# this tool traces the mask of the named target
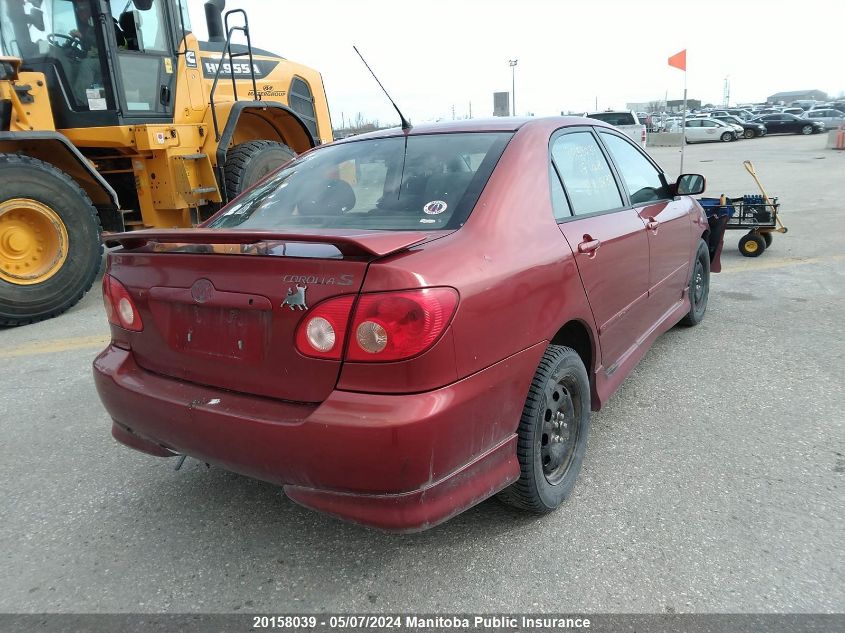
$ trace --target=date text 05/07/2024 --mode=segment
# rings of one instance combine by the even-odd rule
[[[477,628],[481,629],[498,628],[554,628],[587,629],[592,624],[588,618],[580,617],[545,616],[455,616],[339,615],[319,618],[309,615],[281,615],[279,616],[253,616],[253,629],[275,629],[327,627],[331,629],[377,628],[417,628],[458,629]]]

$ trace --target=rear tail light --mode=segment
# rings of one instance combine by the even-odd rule
[[[305,356],[335,360],[341,359],[349,317],[354,300],[354,296],[347,295],[325,301],[312,308],[307,316],[300,322],[295,335],[295,342],[297,350]]]
[[[360,295],[351,319],[353,297],[347,296],[329,300],[317,305],[299,325],[295,337],[297,351],[310,357],[340,360],[346,346],[345,359],[349,361],[368,362],[382,362],[403,360],[421,354],[435,344],[446,329],[457,307],[458,295],[453,288],[430,288],[426,289],[366,294]]]
[[[405,359],[418,355],[431,347],[440,337],[450,322],[458,302],[457,292],[450,288],[430,288],[426,289],[361,295],[354,316],[351,329],[355,336],[348,346],[346,359],[350,361],[393,361]]]
[[[105,273],[103,280],[103,298],[106,315],[110,323],[127,330],[134,331],[140,331],[144,329],[140,314],[127,289],[115,278]]]

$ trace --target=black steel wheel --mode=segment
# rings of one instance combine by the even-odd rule
[[[517,455],[520,463],[520,479],[499,494],[501,500],[518,508],[538,513],[551,512],[567,499],[573,488],[586,450],[590,411],[590,388],[586,370],[577,352],[565,346],[549,345],[535,374],[524,408],[518,431]]]
[[[762,254],[767,246],[765,240],[760,234],[754,233],[748,233],[740,239],[738,247],[741,254],[747,257],[756,257]]]
[[[682,318],[681,323],[688,326],[693,326],[698,324],[703,320],[706,310],[709,297],[710,273],[710,259],[708,245],[700,239],[691,273],[688,293],[690,300],[690,311]]]
[[[753,138],[755,137],[755,133],[754,129],[750,128],[746,129],[745,129],[743,134],[744,138],[749,139]]]

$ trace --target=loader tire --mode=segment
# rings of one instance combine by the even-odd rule
[[[230,201],[245,190],[291,159],[297,154],[285,144],[263,140],[257,140],[238,144],[228,150],[225,163],[225,183],[227,196]]]
[[[15,154],[0,154],[0,326],[16,326],[51,318],[74,306],[90,288],[101,267],[103,250],[100,220],[96,209],[86,194],[68,174],[47,163],[28,156]]]

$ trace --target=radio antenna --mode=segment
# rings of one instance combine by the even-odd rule
[[[353,44],[353,48],[380,87],[399,115],[400,117],[402,129],[406,131],[411,129],[411,124],[404,116],[396,104],[393,100],[359,51]]]

